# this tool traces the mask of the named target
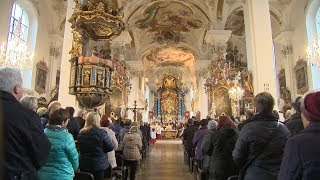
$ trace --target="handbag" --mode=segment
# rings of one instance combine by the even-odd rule
[[[266,148],[270,143],[273,137],[277,131],[279,127],[279,123],[277,123],[277,126],[273,131],[267,140],[265,144],[255,156],[247,162],[244,166],[239,172],[238,180],[243,180],[245,176],[245,173],[247,169],[252,163],[252,162],[262,154]]]

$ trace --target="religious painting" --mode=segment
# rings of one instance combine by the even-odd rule
[[[286,103],[290,104],[291,102],[291,92],[287,89],[286,82],[285,70],[283,67],[279,72],[278,76],[279,90],[280,94],[280,98],[283,99]]]
[[[91,68],[83,68],[82,75],[82,85],[85,86],[90,86],[91,72]]]
[[[97,81],[97,86],[104,87],[104,77],[103,79],[104,75],[104,69],[97,69],[97,78],[96,83]]]
[[[229,90],[227,88],[221,87],[216,90],[215,90],[213,94],[214,98],[213,102],[214,104],[216,115],[217,116],[219,116],[224,113],[230,115],[232,115],[231,101],[229,97]]]
[[[307,62],[302,59],[300,59],[296,64],[294,68],[296,81],[297,93],[299,94],[303,94],[308,91],[309,87],[308,88],[308,83],[307,66]]]
[[[46,92],[46,85],[47,81],[45,80],[47,80],[48,68],[45,62],[43,61],[41,61],[37,63],[36,68],[37,66],[36,73],[35,90],[40,94],[42,94]]]
[[[112,93],[110,94],[109,99],[105,104],[105,114],[109,117],[111,118],[112,117],[116,119],[123,116],[123,111],[125,104],[124,106],[124,101],[123,92],[117,88],[114,88]]]
[[[226,19],[225,29],[227,30],[231,30],[233,35],[240,36],[244,36],[245,32],[245,30],[244,15],[243,10],[236,10],[238,11],[234,11],[229,15],[227,21]]]
[[[202,21],[198,18],[196,18],[195,14],[191,8],[179,2],[163,1],[155,2],[144,11],[143,17],[136,22],[136,26],[141,29],[146,29],[150,32],[167,31],[169,30],[181,32],[188,32],[192,29],[198,29],[203,25]]]

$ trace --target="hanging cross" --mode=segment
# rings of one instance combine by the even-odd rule
[[[141,111],[139,110],[144,110],[144,108],[137,108],[137,102],[135,99],[134,104],[134,108],[125,108],[128,110],[132,110],[132,111],[134,114],[134,120],[136,123],[137,119],[137,112]]]

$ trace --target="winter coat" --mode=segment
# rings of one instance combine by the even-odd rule
[[[49,126],[45,129],[45,133],[49,139],[51,146],[49,158],[45,165],[38,171],[38,176],[40,180],[68,180],[73,179],[74,173],[78,168],[79,164],[78,154],[73,137],[70,133],[68,133],[67,129],[56,126]]]
[[[108,161],[112,168],[115,168],[117,166],[115,154],[115,150],[118,149],[118,142],[115,136],[115,133],[110,128],[106,127],[101,127],[101,129],[105,130],[107,133],[112,142],[114,148],[115,149],[107,153],[108,157]]]
[[[189,156],[193,156],[193,152],[192,151],[193,147],[193,143],[192,141],[195,133],[198,129],[198,127],[194,125],[192,125],[188,127],[184,130],[182,135],[184,144],[186,150],[189,154]]]
[[[248,167],[244,173],[244,180],[256,180],[258,176],[260,180],[276,180],[279,172],[283,154],[284,147],[286,142],[291,135],[290,131],[282,124],[277,122],[277,119],[272,113],[268,114],[264,114],[260,113],[253,116],[251,120],[246,123],[243,127],[240,133],[233,152],[233,158],[235,162],[238,166],[240,170],[244,167],[247,162],[250,161],[262,148],[262,153],[256,158],[253,161]],[[276,128],[276,131],[272,138],[269,144],[265,148],[265,143],[271,135]]]
[[[119,139],[120,147],[123,140],[125,134],[128,133],[131,126],[124,126],[120,131],[119,135]],[[123,148],[122,146],[121,148]]]
[[[137,133],[132,133],[130,132],[125,134],[123,142],[124,143],[123,148],[124,146],[123,154],[123,158],[126,160],[133,161],[137,161],[141,159],[142,158],[141,155],[140,151],[142,148],[142,143],[140,135]]]
[[[320,150],[320,138],[319,140],[320,132],[320,123],[312,123],[308,126],[298,134],[292,138],[288,140],[285,149],[284,156],[282,161],[281,168],[278,180],[320,180],[320,158],[319,154]]]
[[[3,169],[6,174],[4,179],[10,179],[14,176],[19,176],[27,172],[36,175],[36,171],[43,165],[45,164],[49,156],[50,147],[50,143],[47,137],[44,133],[40,118],[34,111],[22,107],[15,97],[9,93],[4,91],[0,91],[0,121],[2,125],[1,134],[2,139],[3,137],[3,144],[1,143],[5,159],[1,159],[0,163],[1,169]]]
[[[304,129],[303,123],[301,117],[301,112],[297,112],[291,116],[288,120],[288,121],[285,122],[285,126],[289,129],[292,135],[293,136],[294,136],[300,132],[300,131]]]
[[[80,127],[76,119],[72,117],[73,118],[70,118],[69,122],[68,120],[67,128],[70,134],[72,134],[72,135],[75,141],[76,139],[77,141],[77,137],[80,131]]]
[[[202,159],[203,155],[201,149],[202,143],[204,136],[210,132],[210,131],[207,127],[206,125],[205,127],[201,127],[200,129],[195,132],[193,139],[193,145],[196,147],[195,152],[195,159],[200,161]]]
[[[210,156],[209,175],[209,179],[220,180],[226,180],[230,176],[238,174],[237,168],[233,161],[232,154],[238,135],[237,131],[232,128],[222,128],[214,132],[211,132],[206,136],[202,145],[202,150],[204,154]]]
[[[99,127],[94,127],[87,131],[80,131],[79,135],[78,136],[78,144],[80,153],[79,160],[79,166],[80,170],[92,172],[104,170],[108,169],[109,165],[107,155],[106,153],[111,151],[113,150],[113,146],[111,141],[108,135],[104,130],[97,128]]]
[[[84,127],[85,123],[85,120],[81,117],[78,116],[74,118],[77,122],[80,129],[80,130]]]
[[[120,134],[120,130],[123,128],[118,124],[116,124],[112,127],[109,127],[115,132],[115,136],[118,138]]]

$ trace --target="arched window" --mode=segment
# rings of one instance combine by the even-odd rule
[[[319,6],[316,17],[316,21],[317,33],[319,37],[320,35],[320,8]]]
[[[12,7],[8,36],[8,42],[7,51],[9,52],[10,58],[12,64],[19,64],[19,61],[25,61],[26,59],[27,44],[29,27],[29,20],[28,15],[24,9],[18,4],[14,3]]]
[[[309,46],[311,47],[314,40],[315,39],[320,36],[320,1],[318,0],[310,0],[306,9],[306,28],[308,43]],[[320,68],[315,67],[311,67],[311,80],[312,80],[311,84],[311,88],[314,89],[319,89],[320,87]]]
[[[38,16],[37,11],[33,5],[33,4],[28,1],[24,0],[14,0],[12,6],[8,31],[6,52],[8,59],[6,62],[9,66],[11,66],[22,69],[22,75],[24,88],[32,89],[31,81],[32,83],[33,66],[34,66],[33,62],[34,58],[33,56],[35,48],[36,40],[38,25]]]

